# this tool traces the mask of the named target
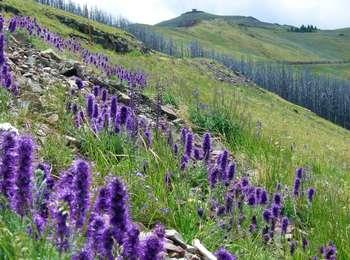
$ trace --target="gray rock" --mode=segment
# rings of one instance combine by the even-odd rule
[[[182,237],[177,231],[172,229],[173,230],[166,230],[165,233],[165,237],[170,240],[174,242],[175,246],[176,245],[182,246],[181,247],[186,249],[187,247],[187,246]]]
[[[47,122],[52,125],[56,124],[59,119],[59,116],[57,114],[53,114],[51,115],[47,118]]]
[[[40,53],[41,56],[54,60],[59,62],[62,61],[62,58],[51,49],[46,49],[48,50],[45,50],[41,52]]]
[[[198,250],[200,254],[203,258],[203,259],[208,260],[217,260],[217,258],[208,250],[204,247],[198,239],[194,239],[193,242],[193,246]]]
[[[166,115],[168,119],[172,120],[176,120],[177,119],[177,115],[176,113],[171,106],[167,105],[162,105],[161,107],[161,111]]]

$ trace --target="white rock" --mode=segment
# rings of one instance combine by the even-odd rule
[[[0,123],[0,132],[3,131],[10,131],[15,132],[18,136],[19,132],[19,131],[9,123]]]
[[[204,247],[198,239],[194,239],[193,241],[193,245],[200,253],[203,257],[204,259],[209,260],[217,260],[217,258],[210,252]]]

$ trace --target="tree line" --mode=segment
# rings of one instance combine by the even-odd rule
[[[57,8],[83,16],[96,21],[121,28],[132,34],[149,48],[172,56],[181,58],[186,57],[192,58],[201,57],[215,60],[223,64],[231,70],[240,72],[246,77],[253,81],[258,85],[274,93],[291,102],[309,109],[320,116],[346,128],[350,129],[350,81],[317,75],[307,70],[297,70],[285,63],[265,62],[257,61],[247,58],[238,59],[234,57],[222,54],[214,50],[205,49],[197,40],[188,43],[182,42],[176,42],[169,38],[164,37],[162,34],[155,32],[149,27],[144,25],[132,24],[125,19],[116,19],[112,18],[107,14],[95,8],[88,10],[87,6],[81,7],[75,4],[70,1],[66,2],[62,0],[37,0],[38,2],[50,5]],[[310,30],[302,26],[303,30]],[[318,29],[312,26],[313,30]]]
[[[110,26],[117,27],[125,27],[130,22],[121,16],[117,17],[96,7],[90,7],[86,4],[82,5],[76,3],[71,0],[35,0],[36,2],[56,8],[93,20]]]
[[[319,30],[316,26],[310,25],[302,25],[299,27],[295,27],[293,26],[289,28],[289,31],[294,32],[309,33],[313,32],[317,32]]]

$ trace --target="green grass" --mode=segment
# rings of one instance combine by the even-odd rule
[[[148,73],[150,85],[146,92],[148,96],[154,97],[156,93],[156,84],[161,81],[165,88],[164,102],[178,107],[179,115],[197,131],[202,132],[208,129],[217,133],[217,138],[221,140],[237,159],[239,175],[249,172],[253,174],[252,182],[268,187],[271,191],[278,181],[291,187],[295,168],[305,166],[312,172],[310,184],[316,187],[317,192],[316,199],[311,208],[302,210],[302,215],[292,215],[299,226],[302,218],[310,243],[310,254],[314,254],[319,246],[333,240],[337,245],[340,259],[348,259],[350,255],[348,246],[349,236],[349,188],[350,132],[318,117],[309,111],[285,101],[275,95],[256,87],[240,85],[234,86],[216,81],[201,60],[177,59],[158,54],[142,55],[119,55],[97,46],[90,46],[91,50],[105,53],[116,63],[132,69],[141,69]],[[178,165],[179,158],[172,155],[163,138],[156,138],[150,151],[140,143],[136,144],[125,136],[111,136],[105,133],[97,137],[86,129],[75,130],[72,124],[72,117],[64,112],[65,103],[68,99],[66,91],[62,86],[53,86],[44,93],[46,102],[39,112],[32,105],[25,109],[20,107],[4,90],[0,89],[0,121],[10,122],[22,131],[30,132],[36,136],[36,127],[26,128],[27,124],[36,125],[46,122],[46,113],[57,113],[60,121],[52,127],[53,135],[43,139],[37,138],[40,145],[39,157],[53,163],[55,173],[62,172],[76,156],[90,159],[93,163],[94,175],[94,185],[103,184],[107,175],[119,175],[128,185],[131,202],[131,209],[135,220],[148,227],[159,221],[181,232],[188,242],[197,237],[211,250],[216,250],[218,246],[225,245],[243,259],[269,259],[283,257],[283,252],[265,246],[255,237],[233,232],[226,239],[223,232],[212,219],[201,220],[197,216],[196,210],[198,206],[206,206],[208,198],[206,174],[201,166],[190,168],[185,174],[180,172]],[[26,226],[8,212],[1,212],[4,236],[0,236],[0,247],[8,248],[7,257],[21,257],[21,248],[27,248],[33,258],[38,258],[42,253],[56,260],[57,254],[48,243],[33,241],[26,234]],[[47,17],[36,4],[22,1],[11,1],[29,15],[36,14],[40,22],[51,29],[66,35],[70,31],[54,19]],[[67,147],[64,135],[74,136],[81,143],[81,147]],[[25,241],[23,247],[8,244],[8,229],[12,238]],[[165,186],[163,180],[168,171],[172,172],[173,180],[171,188]],[[299,249],[294,259],[305,259],[304,253]],[[39,48],[47,47],[30,39]],[[201,104],[207,105],[207,110],[198,109]],[[81,102],[82,96],[73,100]],[[296,231],[295,235],[300,237],[300,232]],[[48,12],[57,12],[50,8]],[[192,189],[199,188],[201,192]],[[204,199],[198,196],[204,194]],[[12,107],[9,112],[10,102]]]

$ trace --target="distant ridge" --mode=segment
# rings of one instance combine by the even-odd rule
[[[259,27],[266,28],[276,28],[281,25],[263,22],[253,17],[249,16],[229,16],[217,15],[204,12],[196,9],[192,9],[191,11],[186,12],[182,14],[178,17],[165,21],[156,24],[156,26],[169,27],[190,27],[195,25],[203,21],[209,21],[217,19],[221,19],[229,23],[245,26]]]

